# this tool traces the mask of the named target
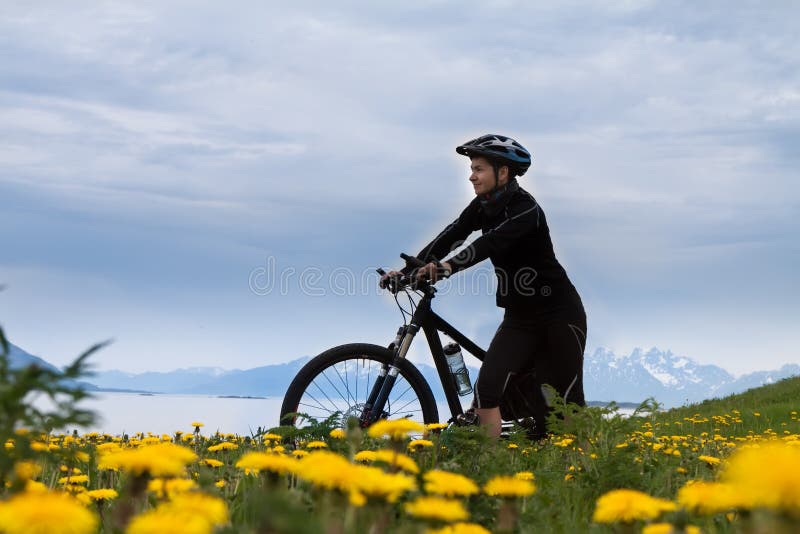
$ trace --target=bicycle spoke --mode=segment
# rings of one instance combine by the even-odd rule
[[[314,380],[311,384],[315,385],[326,398],[334,408],[335,410],[336,408],[336,403],[332,400],[330,398],[327,394],[316,382],[316,380]],[[325,376],[323,372],[322,376]],[[328,381],[330,382],[329,378]]]
[[[330,414],[337,413],[334,411],[332,411],[321,407],[321,409],[329,413]],[[312,408],[316,408],[316,407],[302,403],[300,403],[299,406],[306,406]]]
[[[326,410],[326,409],[323,404],[312,395],[308,392],[307,393],[307,390],[305,394],[309,397],[315,402],[317,403],[320,409]]]
[[[324,371],[322,374],[326,379],[331,386],[339,394],[340,398],[349,404],[349,397],[347,398],[343,395],[342,394],[337,387]],[[338,370],[337,373],[338,375]]]
[[[417,399],[413,399],[409,401],[396,411],[398,411],[398,412],[403,410],[404,408],[410,404],[411,404],[418,400]]]
[[[335,366],[331,366],[338,376],[340,380],[345,387],[345,391],[347,392],[347,401],[349,405],[351,396],[348,383],[345,378],[344,380],[338,368],[334,365]],[[347,376],[347,362],[343,362],[344,364],[344,372],[346,378]]]
[[[394,402],[401,400],[404,395],[409,391],[413,391],[413,387],[409,384],[407,388],[398,396],[394,397]],[[399,384],[400,383],[396,383],[395,387],[396,389]]]

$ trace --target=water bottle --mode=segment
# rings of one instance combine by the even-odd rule
[[[457,343],[453,342],[444,346],[443,350],[452,375],[454,376],[459,396],[469,395],[473,390],[467,368],[466,368],[460,347]]]

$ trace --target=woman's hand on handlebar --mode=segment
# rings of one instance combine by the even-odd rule
[[[441,279],[448,277],[452,273],[452,268],[449,263],[436,261],[424,264],[416,258],[402,254],[401,255],[407,262],[407,267],[400,271],[393,270],[387,273],[380,269],[377,271],[382,275],[378,285],[384,289],[389,288],[394,294],[404,286],[410,283],[415,285],[418,282],[427,282],[432,284]]]
[[[393,270],[382,275],[380,280],[379,285],[383,290],[389,287],[392,280],[400,281],[404,274],[404,273],[397,271]]]
[[[434,283],[441,279],[448,277],[452,271],[450,264],[446,262],[430,262],[416,270],[416,280],[426,280],[432,283]]]

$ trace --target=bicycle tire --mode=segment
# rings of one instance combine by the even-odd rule
[[[331,348],[312,359],[296,375],[285,394],[280,414],[280,424],[298,426],[299,420],[287,414],[304,413],[319,420],[340,412],[343,422],[349,416],[358,416],[361,408],[382,365],[390,362],[393,352],[382,346],[355,342]],[[438,409],[429,385],[417,368],[404,358],[397,363],[399,374],[382,417],[389,418],[409,417],[426,424],[438,422]],[[408,397],[409,392],[413,393],[415,399]],[[346,362],[356,362],[350,365]],[[366,377],[364,370],[366,364]]]

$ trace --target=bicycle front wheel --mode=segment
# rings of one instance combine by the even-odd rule
[[[349,416],[360,417],[368,397],[383,365],[390,362],[393,354],[389,349],[373,344],[347,344],[330,349],[317,356],[305,365],[291,383],[285,395],[280,415],[281,424],[300,426],[303,419],[290,414],[301,413],[319,421],[338,414],[344,423]],[[397,363],[399,373],[380,418],[408,418],[424,423],[438,422],[438,409],[429,385],[416,367],[404,358]]]

